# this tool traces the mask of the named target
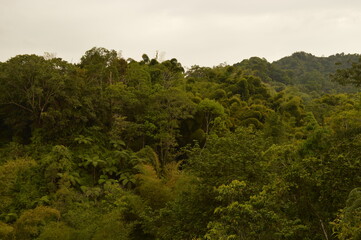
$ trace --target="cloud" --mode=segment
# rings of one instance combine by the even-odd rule
[[[265,57],[271,61],[300,50],[308,51],[314,54],[325,55],[341,52],[359,52],[359,44],[361,36],[358,29],[361,24],[361,2],[352,0],[345,2],[338,1],[258,0],[251,1],[239,0],[226,0],[222,1],[208,0],[186,0],[180,1],[158,0],[75,0],[64,0],[60,1],[50,0],[2,0],[0,6],[0,62],[18,54],[31,53],[56,52],[58,56],[70,61],[78,61],[85,51],[94,46],[99,46],[122,51],[124,56],[139,59],[144,52],[152,56],[157,50],[165,53],[168,58],[176,57],[179,61],[188,66],[195,64],[212,66],[224,62],[231,64],[252,56]]]

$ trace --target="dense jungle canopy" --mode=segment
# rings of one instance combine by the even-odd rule
[[[298,52],[271,63],[265,59],[253,57],[232,65],[224,64],[212,67],[193,66],[186,70],[176,58],[163,61],[143,55],[141,61],[121,58],[116,51],[96,47],[87,51],[76,65],[52,56],[18,55],[0,64],[0,239],[76,240],[116,239],[173,240],[194,239],[220,240],[233,239],[313,239],[361,239],[361,96],[359,92],[361,84],[361,62],[359,54],[338,54],[327,57],[317,57],[304,52]]]

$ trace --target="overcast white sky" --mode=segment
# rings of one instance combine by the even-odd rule
[[[138,59],[145,53],[154,58],[156,50],[163,54],[165,59],[176,58],[184,65],[188,67],[195,64],[203,66],[213,66],[224,62],[232,64],[253,56],[264,57],[270,62],[299,51],[305,51],[318,56],[339,53],[361,53],[361,0],[209,0],[39,0],[0,0],[0,61],[4,61],[18,54],[34,53],[41,55],[45,52],[56,53],[58,57],[74,63],[78,61],[85,51],[95,46],[122,51],[123,57]]]

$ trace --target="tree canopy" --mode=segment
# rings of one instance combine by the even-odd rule
[[[95,47],[85,52],[77,65],[50,56],[18,55],[0,64],[0,239],[90,239],[165,239],[278,239],[359,239],[361,235],[360,221],[361,153],[361,96],[358,92],[361,85],[359,54],[338,54],[328,57],[316,57],[303,51],[270,63],[265,59],[253,57],[232,65],[223,64],[212,67],[193,66],[187,70],[176,58],[162,61],[143,54],[140,61],[125,59],[114,50]]]

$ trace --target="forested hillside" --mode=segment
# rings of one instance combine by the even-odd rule
[[[211,67],[193,66],[186,70],[176,58],[163,61],[143,55],[141,61],[121,58],[116,51],[102,48],[93,48],[86,52],[78,64],[71,64],[61,59],[34,55],[18,55],[0,64],[0,239],[62,239],[66,240],[91,239],[150,239],[174,240],[195,239],[278,239],[361,239],[361,96],[358,92],[361,84],[361,63],[358,55],[339,54],[328,57],[318,57],[301,52],[272,63],[257,57],[244,60],[236,64]]]
[[[338,54],[327,57],[317,57],[303,52],[293,53],[292,56],[283,58],[273,63],[274,66],[278,67],[282,70],[285,71],[291,80],[290,82],[300,88],[304,92],[312,94],[314,96],[319,96],[325,93],[331,94],[340,93],[355,93],[358,91],[352,86],[344,86],[340,85],[336,82],[333,82],[330,76],[339,69],[343,69],[351,67],[352,63],[356,62],[360,59],[360,54]]]

